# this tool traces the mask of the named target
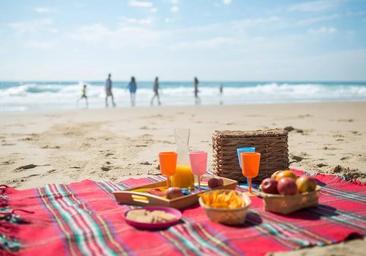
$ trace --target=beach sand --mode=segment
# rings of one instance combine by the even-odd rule
[[[214,130],[247,130],[288,127],[289,131],[289,149],[291,166],[305,169],[310,172],[336,173],[348,179],[357,178],[366,181],[366,103],[309,103],[305,104],[250,105],[233,106],[147,107],[106,109],[85,109],[58,112],[0,113],[0,184],[5,184],[19,188],[27,188],[39,186],[49,183],[66,183],[85,179],[117,181],[130,176],[139,176],[159,173],[157,155],[159,151],[175,150],[174,128],[191,128],[190,148],[211,151],[211,135]],[[285,255],[358,255],[366,250],[365,240],[348,242],[342,245],[296,251]]]

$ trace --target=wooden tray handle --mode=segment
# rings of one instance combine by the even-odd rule
[[[117,191],[112,193],[114,194],[114,195],[117,201],[117,202],[122,203],[132,204],[149,205],[155,205],[159,204],[160,205],[166,203],[166,199],[165,199],[161,197],[157,196],[147,193],[131,191]]]

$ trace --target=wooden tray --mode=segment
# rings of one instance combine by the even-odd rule
[[[192,194],[183,196],[173,199],[169,199],[148,193],[133,191],[142,188],[147,188],[162,187],[166,185],[166,181],[158,182],[142,186],[132,188],[127,190],[121,191],[117,191],[113,192],[114,195],[117,202],[121,204],[137,205],[142,206],[163,206],[170,207],[178,209],[183,209],[192,205],[198,203],[198,195],[202,193],[208,191],[206,190],[201,191]],[[223,179],[223,186],[214,189],[236,189],[237,181],[226,178],[218,177]]]

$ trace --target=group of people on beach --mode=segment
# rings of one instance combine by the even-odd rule
[[[106,95],[105,100],[105,106],[108,107],[108,98],[111,97],[112,102],[112,106],[114,107],[116,106],[112,90],[112,85],[111,74],[108,74],[108,77],[105,84],[105,91]],[[130,96],[131,106],[135,106],[136,104],[136,97],[137,85],[136,80],[134,76],[132,76],[130,81],[127,86],[128,90],[129,90]],[[162,105],[161,104],[159,93],[159,79],[157,76],[154,81],[153,90],[154,94],[150,102],[151,106],[152,105],[154,104],[154,100],[157,99],[157,101],[158,105]]]
[[[108,107],[109,97],[114,108],[116,105],[114,98],[113,91],[112,92],[113,83],[111,77],[109,73],[105,83],[105,106]],[[128,91],[129,89],[130,96],[131,106],[136,106],[136,99],[137,85],[136,80],[134,76],[132,76],[130,81],[127,86]],[[159,78],[155,77],[153,88],[153,96],[150,101],[150,105],[153,106],[156,98],[157,104],[161,105],[160,97],[159,92]],[[201,104],[201,100],[199,96],[199,81],[197,77],[194,77],[193,86],[194,84],[194,91],[195,103],[196,105]],[[78,100],[78,102],[83,99],[85,100],[87,108],[88,107],[87,86],[86,84],[83,84],[81,97]],[[221,96],[223,92],[223,87],[221,83],[219,90]]]

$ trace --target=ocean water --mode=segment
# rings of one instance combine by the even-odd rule
[[[221,104],[225,105],[246,104],[287,103],[306,102],[359,101],[366,101],[366,82],[259,82],[213,82],[207,82],[201,81],[199,85],[201,105],[216,105]],[[89,108],[103,108],[105,95],[104,88],[104,81],[71,81],[47,82],[43,81],[13,82],[0,81],[0,111],[22,111],[57,110],[82,108],[86,105],[82,99],[77,105],[77,100],[80,96],[83,83],[87,84],[87,93],[89,100]],[[160,93],[162,105],[195,105],[192,82],[162,82],[160,84]],[[127,82],[113,81],[113,93],[118,107],[130,107],[130,99],[127,87]],[[150,106],[150,100],[153,95],[152,89],[153,81],[147,81],[139,82],[136,97],[136,106]],[[221,83],[224,88],[223,96],[218,92]]]

